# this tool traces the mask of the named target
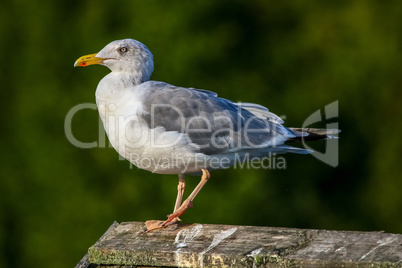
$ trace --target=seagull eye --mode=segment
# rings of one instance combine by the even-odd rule
[[[127,52],[128,49],[126,47],[122,47],[118,50],[123,53]]]

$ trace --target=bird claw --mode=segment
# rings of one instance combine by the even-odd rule
[[[146,221],[145,224],[147,229],[145,232],[147,233],[154,230],[164,228],[171,225],[176,223],[179,221],[181,221],[179,217],[189,208],[192,207],[193,203],[191,201],[185,200],[180,208],[172,214],[168,215],[168,219],[166,221],[152,220]]]
[[[148,220],[150,221],[146,221],[145,223],[147,230],[145,232],[147,233],[153,230],[160,229],[160,228],[164,228],[163,224],[164,222],[165,221],[153,220]]]
[[[166,221],[154,220],[150,220],[145,222],[146,228],[148,229],[144,232],[147,233],[157,229],[166,228],[166,227],[176,223],[182,220],[178,218],[178,217],[170,219],[169,217]]]

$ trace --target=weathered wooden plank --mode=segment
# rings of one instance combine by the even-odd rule
[[[75,267],[76,268],[95,268],[99,266],[96,264],[91,264],[89,261],[88,253],[84,255],[84,256],[80,261]],[[119,224],[115,221],[107,230],[101,237],[97,242],[98,242],[103,239],[105,235],[113,231]]]
[[[181,224],[144,234],[144,222],[126,222],[110,228],[96,244],[88,249],[89,263],[102,265],[102,267],[134,267],[138,265],[145,266],[162,267],[302,267],[402,267],[402,235],[377,232],[364,232],[313,230],[284,228],[217,225],[193,224]]]

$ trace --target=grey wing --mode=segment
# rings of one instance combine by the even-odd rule
[[[220,98],[213,92],[188,88],[176,87],[165,83],[151,81],[146,84],[146,96],[143,100],[143,109],[147,112],[142,116],[151,128],[162,127],[169,131],[174,131],[187,134],[196,151],[207,155],[222,154],[247,149],[261,148],[283,144],[286,140],[294,136],[290,131],[281,125],[281,119],[268,111],[265,107],[255,104],[244,103],[240,104],[234,103],[226,99]]]
[[[247,110],[253,114],[262,118],[262,119],[266,119],[271,121],[276,122],[280,124],[282,124],[285,122],[280,117],[273,113],[268,110],[269,109],[261,105],[252,103],[239,103],[240,107]]]

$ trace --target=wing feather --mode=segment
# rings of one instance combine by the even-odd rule
[[[284,127],[280,118],[261,105],[248,103],[238,104],[226,99],[220,98],[214,92],[190,88],[177,87],[161,82],[150,81],[143,84],[146,91],[142,99],[143,108],[145,112],[142,116],[151,128],[162,127],[167,131],[174,131],[187,134],[197,152],[212,155],[240,151],[246,149],[261,148],[280,145],[290,138],[294,137],[291,131]]]

